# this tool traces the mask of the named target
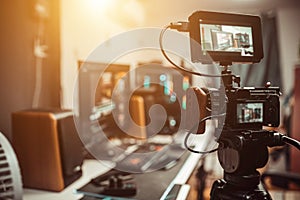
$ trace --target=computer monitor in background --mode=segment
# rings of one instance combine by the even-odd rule
[[[122,114],[124,106],[119,106],[124,103],[124,97],[129,91],[129,78],[127,72],[129,72],[130,66],[125,64],[114,64],[91,62],[83,61],[79,61],[78,90],[78,120],[81,133],[87,132],[87,136],[93,129],[93,124],[96,127],[100,125],[103,132],[107,133],[108,138],[112,134],[119,134],[120,130],[113,119],[112,112],[115,111],[118,115],[117,120],[120,125],[124,124],[126,119]]]
[[[123,138],[147,139],[157,134],[172,135],[177,132],[180,126],[185,119],[186,101],[186,90],[190,87],[192,80],[192,76],[177,70],[176,68],[163,66],[155,63],[144,64],[134,69],[134,73],[128,73],[130,69],[130,65],[120,64],[113,64],[79,61],[78,100],[78,108],[80,128],[80,132],[90,137],[95,132],[99,132],[99,126],[102,132],[104,132],[108,138],[112,137]],[[162,105],[167,115],[166,120],[158,113],[154,112],[154,116],[150,119],[149,112],[151,107],[156,104]],[[139,96],[143,99],[142,107],[136,104],[134,97]],[[137,129],[132,128],[132,119],[138,125]],[[164,119],[163,127],[159,126]],[[151,122],[153,126],[148,126]],[[130,77],[129,74],[134,75]]]
[[[142,145],[147,149],[147,145],[149,145],[149,151],[157,152],[159,148],[152,149],[154,144],[160,147],[173,142],[173,134],[177,133],[179,126],[183,119],[186,107],[185,90],[190,86],[191,80],[191,75],[182,74],[173,68],[169,67],[156,66],[151,64],[136,68],[128,73],[130,69],[130,65],[118,64],[112,64],[88,62],[79,62],[78,89],[78,102],[76,106],[78,114],[77,121],[77,130],[79,129],[81,139],[85,146],[85,153],[87,157],[93,157],[102,160],[112,161],[120,164],[123,160],[119,160],[121,154],[121,157],[128,154],[126,150],[128,146],[135,144]],[[153,121],[154,126],[147,126],[150,122],[149,115],[149,108],[155,104],[159,104],[163,106],[167,114],[167,120],[162,123],[156,123],[161,117],[158,113],[154,112]],[[165,125],[157,131],[150,130],[152,127],[157,128],[156,124]],[[153,84],[154,80],[158,84]],[[156,135],[159,137],[151,137]],[[181,149],[181,145],[177,146]],[[173,144],[172,148],[175,148]]]
[[[171,67],[163,66],[160,64],[150,63],[148,64],[144,64],[136,68],[135,73],[135,84],[138,89],[133,93],[139,95],[143,96],[147,96],[152,95],[152,98],[148,98],[144,101],[145,105],[146,120],[146,124],[150,124],[149,112],[149,108],[153,105],[158,104],[163,106],[167,114],[167,118],[163,128],[157,133],[161,134],[169,134],[171,135],[177,132],[180,125],[185,120],[186,100],[186,91],[190,86],[192,82],[192,75],[179,71],[175,68]],[[151,120],[154,125],[156,120],[158,124],[163,120],[159,114],[156,114]],[[151,136],[156,133],[151,130],[151,127],[147,127],[147,135]]]

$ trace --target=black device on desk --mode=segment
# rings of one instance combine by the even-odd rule
[[[133,196],[137,193],[136,185],[131,174],[127,172],[123,172],[115,170],[112,170],[102,175],[91,180],[91,184],[98,188],[97,194],[101,194],[111,196],[120,196],[122,197]]]
[[[164,169],[168,169],[172,167],[177,163],[184,151],[180,144],[176,144],[162,145],[156,144],[146,143],[138,147],[138,148],[134,153],[130,154],[123,159],[116,163],[116,169],[123,169],[129,171],[127,172],[140,173],[144,173],[151,172],[157,170]],[[155,147],[157,149],[151,149]]]
[[[164,169],[151,172],[147,173],[139,173],[129,174],[125,172],[115,171],[117,170],[112,170],[105,174],[99,176],[94,179],[89,183],[84,186],[76,191],[76,193],[85,195],[81,200],[89,200],[105,198],[105,197],[113,199],[136,199],[140,200],[159,199],[163,196],[164,192],[171,183],[174,178],[178,173],[185,162],[190,153],[186,152],[181,158],[175,166],[169,169],[165,170]],[[116,196],[112,195],[106,195],[102,193],[102,189],[98,187],[98,183],[95,184],[95,180],[97,183],[100,179],[100,183],[104,179],[108,180],[112,176],[119,175],[124,176],[125,180],[129,182],[131,186],[133,185],[137,187],[135,188],[133,187],[123,193],[128,195],[123,196],[117,195]],[[171,190],[172,194],[175,196],[169,199],[174,199],[176,195],[178,191]],[[129,195],[128,193],[134,192],[135,189],[137,194]]]

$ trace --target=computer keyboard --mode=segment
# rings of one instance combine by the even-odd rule
[[[184,149],[180,145],[174,144],[165,146],[161,145],[157,145],[152,143],[146,143],[148,144],[141,145],[138,149],[116,164],[116,168],[119,169],[125,170],[129,172],[136,173],[141,173],[148,172],[165,168],[168,168],[176,163],[182,153],[183,155]]]

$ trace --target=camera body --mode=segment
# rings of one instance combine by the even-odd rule
[[[192,87],[187,90],[187,116],[186,125],[188,130],[196,131],[197,134],[203,134],[205,131],[205,121],[200,121],[210,116],[216,116],[226,113],[223,129],[234,131],[235,130],[260,130],[262,126],[277,127],[280,121],[280,105],[279,100],[280,92],[278,87],[260,88],[232,88],[229,90],[223,88],[215,89]],[[194,127],[198,125],[198,129]]]
[[[279,125],[280,110],[279,95],[279,88],[238,88],[234,90],[227,93],[228,100],[226,114],[228,116],[225,121],[225,127],[230,127],[233,129],[248,129],[252,130],[261,129],[262,126],[275,127]]]
[[[189,131],[201,134],[205,132],[205,120],[216,116],[227,115],[222,120],[219,116],[219,125],[227,132],[235,133],[241,130],[261,130],[262,126],[277,127],[280,121],[280,105],[279,100],[280,92],[278,87],[264,87],[258,88],[248,87],[240,88],[240,78],[232,74],[228,67],[234,63],[258,63],[263,57],[263,50],[261,30],[261,22],[258,16],[211,12],[205,11],[196,11],[189,18],[189,29],[191,53],[191,60],[194,62],[200,62],[204,64],[216,62],[223,66],[221,86],[215,89],[194,87],[187,90],[187,113],[186,126]]]

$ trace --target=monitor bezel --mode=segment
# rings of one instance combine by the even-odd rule
[[[263,57],[263,49],[261,29],[261,21],[259,16],[237,14],[225,13],[214,12],[204,11],[195,11],[189,18],[189,30],[191,50],[191,58],[192,62],[198,62],[205,63],[218,62],[227,64],[238,63],[258,63]],[[253,50],[254,52],[253,56],[242,56],[238,53],[233,52],[213,51],[202,51],[201,46],[201,38],[200,27],[199,29],[201,23],[204,24],[227,25],[251,27],[252,31]]]

